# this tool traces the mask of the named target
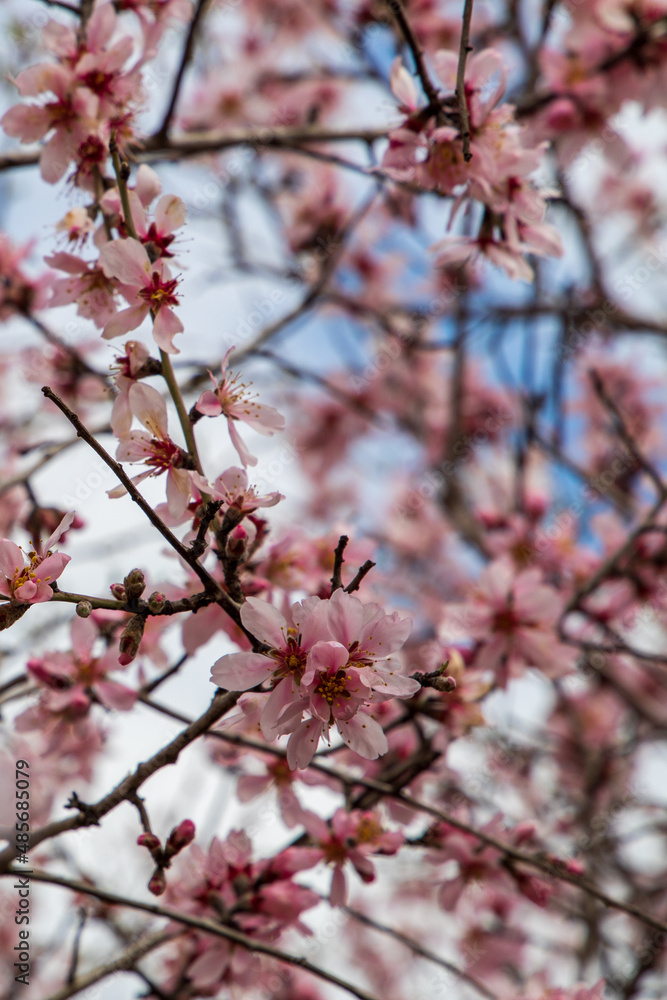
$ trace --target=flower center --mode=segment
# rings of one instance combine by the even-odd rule
[[[170,440],[163,441],[157,438],[153,438],[151,444],[151,454],[146,460],[146,464],[154,467],[159,470],[158,474],[172,467],[179,467],[181,456],[181,450],[175,443]]]
[[[345,670],[341,668],[334,673],[321,676],[317,687],[315,693],[322,697],[330,706],[338,698],[345,698],[349,700],[351,696],[347,688],[348,677],[345,672]]]
[[[151,304],[151,309],[156,312],[163,306],[173,306],[178,305],[179,299],[174,293],[176,287],[178,283],[177,279],[171,279],[164,281],[160,276],[158,272],[154,271],[151,276],[151,284],[140,290],[139,295]]]
[[[280,650],[273,650],[271,654],[276,664],[275,674],[284,676],[290,674],[302,675],[306,665],[307,657],[307,652],[301,648],[298,635],[288,635],[287,641],[285,649]],[[288,629],[288,633],[296,631],[293,629]]]

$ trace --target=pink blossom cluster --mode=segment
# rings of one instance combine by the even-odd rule
[[[187,852],[185,869],[176,880],[169,879],[164,899],[186,913],[214,920],[261,941],[274,942],[290,927],[305,935],[311,933],[301,919],[302,914],[319,903],[319,897],[311,890],[297,883],[293,875],[314,863],[311,857],[298,848],[287,849],[266,860],[252,861],[252,842],[242,830],[231,832],[225,841],[214,838],[207,852],[195,844]],[[232,942],[195,932],[180,941],[177,951],[168,961],[167,989],[172,989],[184,974],[204,995],[225,986],[256,984],[260,971],[257,957]]]
[[[268,681],[272,687],[261,714],[262,733],[269,740],[288,734],[287,758],[290,768],[305,768],[313,757],[322,738],[327,739],[334,724],[345,744],[363,757],[373,759],[386,752],[389,745],[380,725],[367,710],[390,698],[409,698],[419,690],[419,683],[403,675],[394,654],[402,647],[410,632],[411,621],[395,613],[388,615],[376,604],[365,604],[338,588],[328,600],[312,597],[291,606],[285,615],[266,602],[249,596],[240,611],[244,627],[269,649],[264,653],[240,652],[225,655],[215,662],[210,675],[215,683],[230,690],[246,691]]]
[[[100,655],[94,655],[94,649],[100,639],[99,629],[93,618],[83,619],[76,617],[71,622],[71,651],[54,651],[28,660],[27,671],[30,678],[36,682],[39,692],[38,701],[19,715],[16,721],[17,731],[24,732],[39,729],[49,738],[47,753],[59,750],[72,735],[82,744],[88,739],[91,731],[88,718],[92,705],[97,703],[107,709],[130,711],[136,700],[136,691],[107,675],[119,669],[118,657],[114,648],[109,648]]]
[[[563,251],[556,229],[544,220],[549,189],[537,187],[529,178],[541,165],[545,148],[525,146],[511,105],[498,105],[505,88],[506,70],[500,52],[490,49],[474,55],[468,62],[465,93],[470,129],[470,160],[466,162],[461,131],[463,127],[454,100],[440,108],[420,108],[416,83],[398,58],[392,69],[392,88],[402,111],[408,115],[403,124],[389,133],[389,146],[382,162],[383,171],[397,180],[416,184],[421,188],[455,196],[453,215],[466,200],[474,200],[484,208],[478,235],[474,238],[450,236],[435,246],[437,265],[448,266],[482,255],[515,278],[531,281],[534,273],[525,258],[526,253],[558,257]],[[439,79],[450,94],[455,91],[458,60],[455,52],[439,51],[432,58]]]
[[[55,21],[49,22],[44,31],[45,42],[57,58],[57,63],[42,63],[22,71],[14,81],[21,96],[38,99],[42,103],[20,104],[7,111],[0,122],[7,133],[27,143],[49,137],[41,156],[41,172],[45,182],[54,183],[61,179],[72,162],[76,165],[77,184],[93,190],[96,173],[107,159],[109,141],[112,133],[122,144],[133,137],[134,106],[140,104],[143,95],[139,60],[129,67],[134,48],[132,38],[126,34],[113,41],[119,30],[118,18],[112,2],[97,6],[88,23],[84,40],[78,37],[76,31]]]

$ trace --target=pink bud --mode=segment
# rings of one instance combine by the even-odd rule
[[[148,606],[152,612],[158,612],[162,610],[166,602],[166,596],[159,592],[153,592],[148,599]]]
[[[124,667],[134,660],[139,649],[143,635],[145,623],[145,617],[142,615],[135,615],[128,623],[121,634],[119,645],[119,663]]]
[[[228,555],[235,559],[240,559],[245,555],[248,542],[248,533],[242,525],[238,524],[229,535],[227,540],[226,549]]]
[[[166,886],[166,878],[162,868],[158,867],[153,874],[148,884],[149,891],[154,895],[158,896],[164,893]]]
[[[143,832],[137,839],[137,844],[141,846],[146,846],[151,851],[152,851],[160,847],[160,840],[154,833]]]
[[[191,820],[186,819],[173,829],[169,835],[166,845],[166,851],[169,856],[173,856],[193,841],[195,836],[195,825]]]
[[[125,589],[123,585],[119,583],[113,583],[110,587],[112,594],[116,600],[124,602],[126,601],[127,597]]]

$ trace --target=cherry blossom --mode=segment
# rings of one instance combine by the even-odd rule
[[[66,515],[46,542],[37,546],[25,556],[17,544],[8,539],[0,539],[0,592],[13,602],[29,604],[42,603],[51,599],[54,594],[50,584],[57,580],[71,559],[68,555],[58,552],[53,552],[51,546],[55,544],[67,530],[74,520],[74,512]]]
[[[37,704],[29,708],[18,717],[17,724],[19,731],[41,728],[50,735],[51,747],[59,745],[70,732],[78,738],[87,738],[88,726],[84,722],[94,701],[101,703],[107,709],[129,711],[135,703],[136,691],[106,675],[110,672],[118,669],[118,661],[114,651],[109,650],[101,656],[93,656],[93,648],[99,637],[98,629],[93,620],[74,618],[71,625],[72,653],[52,652],[28,661],[28,675],[38,682],[41,692]]]
[[[151,203],[161,192],[161,183],[159,178],[151,168],[142,163],[137,172],[136,185],[127,192],[134,231],[146,249],[152,262],[160,258],[171,258],[175,255],[169,249],[175,238],[175,230],[185,225],[186,207],[182,199],[172,194],[165,194],[157,201],[153,213],[153,220],[149,221],[147,210]],[[120,235],[126,239],[129,235],[127,224],[124,218],[122,203],[118,189],[114,188],[106,192],[100,200],[100,206],[107,217],[113,218]],[[97,242],[103,244],[105,233],[103,226],[98,232]]]
[[[331,819],[330,826],[314,813],[304,813],[302,820],[309,834],[318,844],[312,855],[334,866],[329,897],[332,906],[343,906],[347,898],[347,888],[344,867],[348,860],[365,883],[375,880],[375,869],[368,857],[369,854],[395,855],[405,841],[401,831],[389,831],[384,828],[380,819],[374,812],[346,811],[339,808]]]
[[[124,430],[120,437],[116,456],[119,461],[141,462],[150,468],[132,479],[136,485],[147,478],[167,473],[167,505],[171,516],[177,519],[181,517],[189,502],[192,492],[191,474],[188,470],[189,457],[169,436],[166,403],[156,389],[139,382],[134,382],[128,389],[128,404],[131,411],[147,429],[146,431]],[[125,486],[119,486],[108,492],[110,496],[115,498],[126,494]]]
[[[119,290],[131,305],[119,313],[105,324],[103,335],[104,339],[112,339],[136,329],[150,313],[153,318],[153,336],[159,347],[168,353],[179,353],[173,342],[173,336],[184,331],[183,325],[172,309],[179,301],[176,291],[179,279],[173,279],[167,266],[162,259],[152,263],[144,246],[135,239],[121,239],[105,244],[100,253],[100,264],[105,275],[109,278],[116,278],[120,282]]]
[[[230,467],[218,476],[212,483],[195,472],[192,477],[194,483],[214,500],[223,500],[227,507],[238,509],[244,516],[254,513],[257,509],[275,506],[285,497],[276,491],[263,495],[258,494],[253,486],[249,485],[246,471],[237,467]]]
[[[209,374],[216,388],[202,393],[195,406],[199,412],[208,416],[215,416],[222,414],[226,415],[230,437],[244,467],[257,465],[257,458],[251,455],[238,433],[234,423],[241,421],[248,424],[264,435],[272,436],[276,430],[282,430],[286,424],[284,418],[273,408],[254,401],[247,385],[238,382],[239,376],[228,373],[228,360],[234,348],[232,347],[227,352],[221,364],[222,378],[218,383],[210,371]]]
[[[554,590],[542,582],[540,570],[530,569],[517,575],[509,558],[494,561],[481,575],[470,603],[447,606],[439,636],[446,641],[463,634],[478,640],[476,659],[480,666],[495,672],[498,682],[503,685],[524,666],[537,666],[550,676],[562,676],[571,670],[576,654],[572,648],[554,640],[552,629],[562,610],[562,600]]]

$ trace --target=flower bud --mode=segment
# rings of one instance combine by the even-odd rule
[[[191,820],[187,819],[182,821],[179,825],[172,830],[168,837],[165,850],[168,857],[172,857],[181,850],[192,842],[195,836],[195,825]]]
[[[432,682],[432,686],[437,690],[444,693],[451,693],[457,688],[455,677],[449,676],[435,678]]]
[[[119,583],[115,583],[110,586],[110,589],[115,599],[122,602],[125,602],[127,598],[125,587]]]
[[[140,569],[134,568],[124,579],[124,585],[126,594],[128,600],[132,601],[140,598],[144,591],[146,586],[146,581],[143,573]]]
[[[160,840],[154,833],[144,832],[137,839],[137,844],[145,847],[152,852],[160,847]]]
[[[88,601],[82,601],[77,604],[75,610],[78,617],[84,618],[88,618],[92,614],[93,608],[92,604]]]
[[[248,542],[248,533],[242,524],[238,524],[230,533],[227,539],[226,546],[227,555],[236,560],[242,559],[246,553]]]
[[[157,867],[148,884],[149,891],[154,895],[158,896],[164,893],[166,886],[166,878],[162,867]]]
[[[119,644],[119,663],[124,667],[134,660],[138,652],[143,635],[145,624],[145,616],[141,615],[135,615],[128,623],[121,634]]]
[[[166,603],[166,596],[159,592],[153,592],[148,599],[148,605],[150,610],[155,613],[159,613],[164,607]]]

